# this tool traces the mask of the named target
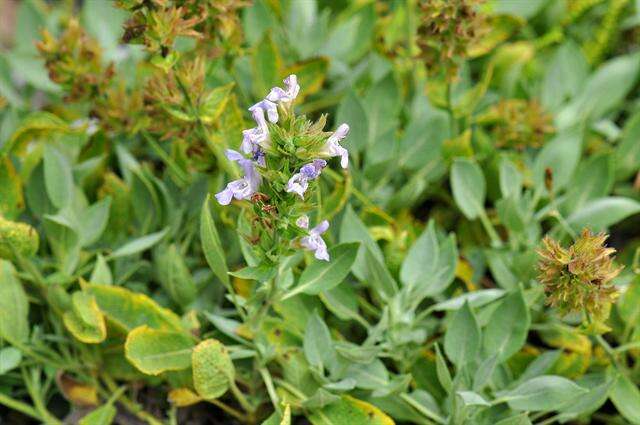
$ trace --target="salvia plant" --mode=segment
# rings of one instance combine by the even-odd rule
[[[419,425],[640,424],[640,67],[638,3],[630,0],[408,0],[404,1],[254,0],[6,0],[0,6],[0,424],[80,424]]]

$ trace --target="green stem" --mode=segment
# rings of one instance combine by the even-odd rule
[[[479,218],[483,227],[491,240],[491,244],[493,248],[498,248],[502,247],[503,243],[493,225],[490,221],[485,211],[483,209],[479,216]]]
[[[617,347],[613,349],[614,354],[615,353],[621,353],[632,349],[636,349],[640,348],[640,341],[635,341],[637,342],[631,342]]]
[[[255,410],[251,404],[248,401],[244,395],[237,386],[234,380],[230,380],[230,388],[234,396],[245,411],[252,414]]]
[[[217,399],[210,399],[206,401],[216,406],[228,414],[234,417],[244,423],[250,422],[248,417],[244,414],[238,410],[233,408],[225,403]]]
[[[141,420],[144,421],[150,425],[163,425],[163,423],[152,415],[143,409],[139,404],[134,401],[130,399],[123,393],[119,395],[118,402],[124,406],[127,410]],[[107,375],[103,375],[102,378],[107,387],[110,391],[115,392],[119,391],[114,379]]]
[[[280,405],[279,398],[276,392],[270,372],[265,367],[261,367],[259,371],[262,377],[266,387],[273,406],[280,416],[282,412]]]
[[[0,404],[1,404],[13,410],[18,411],[39,421],[44,422],[43,417],[31,406],[27,404],[20,401],[14,399],[0,392]]]

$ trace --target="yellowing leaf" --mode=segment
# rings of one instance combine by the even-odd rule
[[[65,312],[63,316],[63,321],[68,330],[80,341],[93,344],[102,342],[106,337],[106,327],[104,317],[97,304],[94,296],[84,292],[79,291],[72,294],[72,310]]]
[[[97,389],[91,385],[83,383],[64,373],[59,373],[56,377],[56,381],[61,392],[68,401],[77,406],[94,406],[98,404]]]
[[[20,144],[31,139],[56,132],[70,132],[68,124],[57,116],[48,112],[38,111],[26,116],[12,136],[0,150],[0,156],[4,156],[15,147]]]
[[[172,404],[178,407],[184,407],[192,405],[202,401],[202,398],[191,390],[187,388],[176,388],[169,391],[168,396],[168,401]]]
[[[303,98],[317,92],[322,88],[329,65],[329,60],[324,57],[318,57],[296,63],[291,66],[287,67],[284,73],[287,76],[294,73],[297,76],[299,85],[304,88],[300,93],[299,97]]]
[[[235,369],[227,350],[225,346],[217,340],[211,339],[207,339],[196,346],[192,354],[192,358],[193,380],[195,389],[200,396],[206,399],[214,399],[219,397],[225,393],[228,389],[235,376]]]
[[[26,223],[16,222],[6,220],[0,216],[0,258],[4,258],[10,260],[14,259],[16,254],[26,257],[32,256],[37,252],[39,245],[39,238],[38,234],[34,228]]]
[[[146,325],[152,328],[178,331],[182,330],[182,326],[180,318],[175,313],[168,309],[159,306],[154,300],[143,294],[136,293],[122,287],[107,285],[100,285],[94,284],[89,286],[89,292],[94,295],[99,308],[112,323],[125,330],[130,331],[142,325]]]
[[[148,326],[144,325],[135,329],[128,334],[125,344],[125,355],[128,361],[145,374],[157,375],[163,372],[187,369],[191,364],[191,353],[194,344],[191,337],[185,333],[167,330],[152,329]]]
[[[22,182],[16,171],[14,166],[9,158],[2,158],[0,161],[0,215],[11,220],[16,218],[24,208],[24,201],[22,189]]]
[[[344,396],[340,401],[333,403],[318,410],[313,411],[308,418],[313,425],[394,425],[395,423],[392,419],[378,408],[364,401],[348,396]]]

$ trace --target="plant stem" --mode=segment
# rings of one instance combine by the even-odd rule
[[[245,411],[252,414],[255,410],[251,404],[248,401],[244,395],[237,386],[234,380],[230,380],[230,388],[234,396]]]
[[[118,397],[118,402],[124,406],[130,413],[134,414],[137,418],[146,422],[150,425],[163,425],[163,423],[152,415],[143,409],[139,404],[134,401],[130,399],[123,393]],[[115,393],[115,392],[120,391],[112,377],[103,374],[102,379],[106,385],[109,390]]]
[[[490,221],[485,211],[483,209],[479,216],[479,218],[483,227],[491,240],[491,244],[493,248],[498,248],[502,247],[503,243],[493,225]]]
[[[260,367],[259,371],[262,377],[268,392],[269,396],[274,407],[278,414],[282,416],[282,411],[280,405],[279,398],[277,394],[269,371],[264,367]]]
[[[250,422],[248,416],[236,409],[217,399],[210,399],[206,401],[216,406],[225,412],[239,420],[244,423]]]
[[[44,422],[43,417],[31,406],[27,404],[20,401],[14,399],[0,392],[0,404],[1,404],[11,409],[18,411],[39,421]]]

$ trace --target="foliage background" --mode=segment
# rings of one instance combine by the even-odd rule
[[[630,0],[367,1],[261,0],[119,2],[101,1],[3,1],[0,10],[3,21],[0,79],[0,420],[9,423],[166,423],[459,424],[640,423],[640,288],[638,256],[640,137],[638,25],[640,4]],[[344,260],[321,264],[300,252],[275,265],[262,263],[244,236],[252,233],[247,203],[224,208],[209,200],[237,171],[223,156],[224,148],[237,148],[251,118],[246,110],[292,72],[302,85],[295,112],[316,119],[327,112],[329,129],[348,122],[349,172],[325,172],[317,184],[313,208],[333,225],[325,240]],[[619,295],[612,304],[603,301],[604,317],[591,324],[581,310],[567,313],[547,304],[539,278],[537,250],[546,234],[568,247],[584,228],[608,232],[622,271],[612,282]],[[459,12],[470,4],[478,15]]]

